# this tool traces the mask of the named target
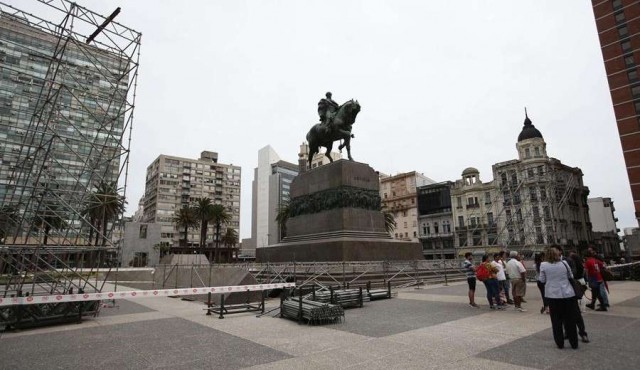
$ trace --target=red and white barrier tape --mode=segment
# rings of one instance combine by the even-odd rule
[[[288,288],[296,287],[294,282],[288,283],[281,283],[250,285],[210,287],[151,290],[123,291],[76,294],[32,296],[24,297],[10,297],[4,298],[0,297],[0,307],[4,306],[36,304],[66,302],[73,302],[116,299],[129,299],[151,297],[158,297],[195,295],[211,293],[214,294],[221,294],[252,291],[259,291],[271,289]]]

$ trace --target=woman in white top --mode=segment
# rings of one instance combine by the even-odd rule
[[[573,277],[569,265],[560,259],[561,255],[558,249],[551,247],[546,254],[546,261],[541,263],[539,277],[539,281],[545,284],[545,296],[549,305],[554,340],[559,349],[564,348],[564,343],[563,326],[572,348],[577,350],[578,346],[578,334],[576,328],[576,312],[578,312],[577,302],[573,288],[568,277]]]

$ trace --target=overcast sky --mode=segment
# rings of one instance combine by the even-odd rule
[[[579,0],[425,1],[325,1],[177,1],[139,0],[135,1],[77,0],[78,4],[108,16],[118,5],[122,10],[116,21],[143,33],[128,186],[128,214],[133,213],[144,190],[146,168],[160,153],[197,159],[202,149],[219,152],[219,162],[242,166],[241,238],[251,236],[251,183],[259,149],[270,144],[282,159],[296,163],[298,150],[310,126],[318,121],[317,102],[329,90],[338,104],[354,97],[363,107],[353,128],[352,153],[355,159],[389,175],[416,170],[437,181],[458,180],[464,167],[478,167],[482,181],[491,181],[493,163],[517,158],[515,143],[523,125],[525,105],[535,126],[543,133],[549,155],[568,165],[581,168],[591,197],[611,197],[615,203],[619,228],[637,226],[590,1]],[[8,0],[10,4],[25,8],[28,0]]]

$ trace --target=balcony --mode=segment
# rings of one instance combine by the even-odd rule
[[[473,209],[478,208],[480,207],[479,203],[475,203],[471,204],[467,204],[466,206],[466,209]]]

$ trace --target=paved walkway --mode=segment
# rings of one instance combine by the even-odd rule
[[[0,368],[27,369],[107,368],[238,369],[430,369],[562,369],[637,369],[640,356],[640,282],[618,282],[611,285],[611,312],[587,311],[584,316],[591,343],[581,344],[578,350],[556,348],[552,338],[549,316],[539,314],[541,302],[536,285],[529,284],[525,314],[514,310],[494,311],[487,309],[484,287],[478,286],[477,301],[484,305],[478,310],[467,305],[466,284],[402,289],[396,298],[365,303],[365,308],[347,310],[345,323],[320,326],[299,325],[295,322],[270,316],[257,317],[252,313],[230,315],[221,320],[214,316],[204,316],[203,304],[168,298],[146,298],[133,301],[119,300],[117,308],[103,308],[99,317],[85,320],[83,323],[0,334]],[[277,301],[272,299],[267,306],[276,307]]]

